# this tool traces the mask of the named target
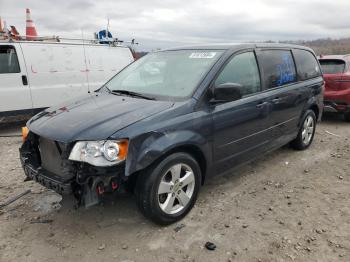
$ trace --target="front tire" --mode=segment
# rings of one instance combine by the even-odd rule
[[[316,116],[313,110],[307,110],[303,117],[298,135],[290,144],[294,149],[299,150],[304,150],[308,148],[311,144],[313,140],[316,128]]]
[[[152,166],[147,170],[139,175],[136,186],[136,193],[137,203],[141,212],[148,218],[158,224],[165,225],[173,223],[183,218],[191,210],[195,203],[201,183],[201,170],[196,160],[190,155],[186,153],[175,153],[168,156],[157,164]]]

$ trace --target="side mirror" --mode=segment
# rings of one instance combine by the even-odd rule
[[[225,83],[217,86],[216,85],[213,92],[214,98],[214,102],[226,102],[238,100],[242,98],[242,95],[241,90],[243,86],[241,84],[235,83]]]

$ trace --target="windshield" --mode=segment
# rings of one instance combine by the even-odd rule
[[[344,72],[345,68],[345,62],[341,60],[320,60],[321,67],[324,74],[339,74]]]
[[[133,92],[153,97],[168,97],[183,98],[191,95],[201,80],[219,58],[223,51],[211,50],[181,50],[177,51],[164,51],[149,54],[131,64],[119,73],[108,82],[105,86],[111,91],[124,91]]]

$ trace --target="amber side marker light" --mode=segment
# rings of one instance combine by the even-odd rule
[[[128,140],[121,140],[121,142],[120,140],[118,144],[119,146],[119,151],[118,158],[121,160],[125,160],[127,156],[128,148]]]
[[[25,142],[29,132],[29,129],[26,127],[22,127],[22,138],[23,144]]]

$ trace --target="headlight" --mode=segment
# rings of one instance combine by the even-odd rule
[[[85,162],[95,166],[110,166],[115,165],[125,160],[127,155],[128,145],[128,140],[108,140],[104,141],[80,141],[75,144],[70,154],[69,159],[74,161]]]
[[[118,156],[120,151],[118,143],[114,141],[106,141],[104,144],[103,149],[103,153],[105,158],[109,161],[114,161],[118,160]]]

